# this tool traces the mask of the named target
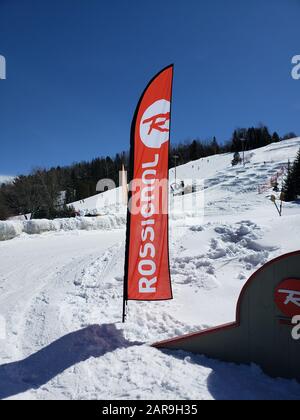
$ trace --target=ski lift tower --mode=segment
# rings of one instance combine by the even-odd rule
[[[179,156],[178,155],[174,155],[173,158],[175,162],[175,186],[177,183],[177,161],[179,158]]]
[[[246,138],[241,138],[242,143],[243,147],[242,146],[243,156],[243,166],[245,166],[245,150]]]

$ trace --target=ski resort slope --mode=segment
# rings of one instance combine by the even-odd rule
[[[231,164],[233,157],[231,153],[213,156],[194,161],[170,170],[169,174],[171,186],[175,182],[179,185],[183,180],[186,187],[194,185],[200,190],[205,189],[205,205],[203,209],[206,217],[213,212],[223,217],[225,213],[221,207],[221,213],[215,203],[221,204],[226,201],[228,205],[227,209],[229,214],[236,208],[239,213],[247,208],[245,203],[241,208],[240,204],[241,200],[237,200],[237,206],[233,205],[237,195],[244,194],[243,199],[248,198],[249,205],[253,210],[255,202],[260,208],[265,196],[257,197],[258,188],[269,182],[273,176],[280,172],[282,168],[287,168],[289,162],[293,161],[300,147],[300,138],[296,138],[255,150],[245,152],[246,166],[240,165],[233,168]],[[83,214],[110,214],[119,213],[126,214],[126,208],[123,203],[123,193],[122,188],[117,188],[74,203],[69,204]],[[182,199],[175,197],[174,211],[179,210],[182,214]],[[185,197],[186,202],[185,217],[189,209],[189,197]],[[279,187],[281,186],[282,176],[279,180]],[[171,208],[173,203],[171,198]],[[233,202],[232,207],[229,202]]]
[[[283,217],[279,217],[271,199],[272,187],[258,195],[258,186],[264,185],[296,156],[300,143],[300,138],[246,153],[246,166],[231,167],[232,154],[210,157],[177,168],[177,181],[184,181],[187,188],[191,183],[197,184],[197,193],[171,198],[170,249],[174,300],[165,302],[130,302],[127,324],[121,324],[125,235],[125,224],[109,224],[104,230],[99,218],[91,218],[87,230],[65,229],[40,234],[38,229],[32,234],[20,233],[15,239],[0,242],[0,399],[271,399],[300,399],[300,385],[294,381],[268,378],[257,366],[239,366],[180,352],[162,352],[149,346],[152,342],[185,333],[233,321],[235,316],[235,307],[241,289],[251,274],[267,261],[283,253],[299,249],[300,225],[300,205],[293,203],[284,205]],[[123,219],[126,210],[121,201],[123,196],[112,190],[74,205],[78,210]],[[170,170],[170,179],[174,183],[175,171]],[[280,185],[284,175],[280,175],[278,181]]]

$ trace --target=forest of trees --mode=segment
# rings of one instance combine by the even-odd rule
[[[65,204],[84,199],[97,193],[96,185],[99,180],[107,178],[112,179],[118,187],[119,183],[119,172],[123,165],[129,171],[129,152],[122,152],[112,157],[101,157],[88,162],[81,162],[65,167],[59,167],[48,169],[34,169],[30,175],[17,177],[13,183],[4,184],[0,186],[0,220],[5,220],[12,216],[31,213],[33,218],[44,218],[67,217],[73,215],[73,210],[68,209]],[[169,163],[170,169],[176,164],[181,165],[191,161],[217,154],[229,152],[234,153],[266,146],[273,142],[278,142],[288,138],[296,137],[295,133],[289,133],[281,139],[276,132],[271,134],[266,126],[261,125],[261,127],[235,130],[230,140],[224,144],[220,144],[215,137],[208,141],[197,139],[171,146],[170,150]]]

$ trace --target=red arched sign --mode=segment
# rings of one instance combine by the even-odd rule
[[[300,315],[300,250],[279,257],[269,262],[254,273],[245,285],[240,295],[237,307],[236,322],[206,330],[154,344],[154,347],[175,350],[181,350],[203,355],[228,362],[242,364],[257,364],[268,374],[272,376],[300,380],[300,340],[295,339],[292,333],[294,325],[290,322],[293,317]],[[283,322],[285,316],[287,322]],[[282,322],[277,322],[279,318]]]

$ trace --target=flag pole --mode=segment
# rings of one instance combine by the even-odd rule
[[[124,298],[123,300],[123,310],[122,319],[122,323],[125,323],[126,321],[126,317],[127,315],[126,311],[127,307],[127,302]]]
[[[128,194],[124,275],[123,306],[122,323],[126,321],[129,300],[148,301],[168,300],[173,299],[169,262],[168,221],[168,214],[159,214],[159,224],[154,219],[147,231],[146,239],[140,232],[144,224],[139,222],[139,215],[131,213],[132,199],[132,183],[134,179],[141,180],[145,174],[142,172],[148,168],[156,168],[150,172],[154,176],[158,175],[159,180],[168,177],[168,159],[170,135],[170,125],[161,127],[170,120],[172,95],[173,71],[173,65],[170,65],[157,74],[148,84],[141,97],[136,108],[131,127],[130,142],[129,174],[128,181],[129,185]],[[149,235],[150,230],[152,246],[155,251],[151,261],[156,271],[160,273],[160,278],[149,279],[145,277],[139,280],[138,263],[136,256],[140,254],[143,245]],[[155,127],[159,135],[150,135],[151,131],[143,127],[150,119],[157,118],[161,115],[166,116],[165,121]],[[164,238],[160,236],[160,226],[163,226]],[[141,155],[146,163],[142,166]],[[145,262],[138,256],[138,260],[142,261],[145,266]],[[146,116],[142,122],[142,115]],[[140,132],[142,127],[144,131]]]

